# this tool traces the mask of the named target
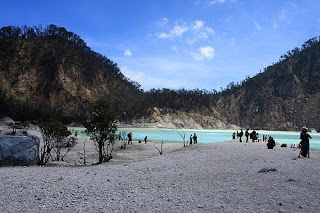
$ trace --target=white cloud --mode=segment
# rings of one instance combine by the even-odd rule
[[[210,2],[210,4],[223,3],[226,1],[224,0],[214,0]]]
[[[179,37],[184,33],[188,31],[188,28],[187,27],[183,27],[178,25],[175,25],[170,31],[169,33],[163,32],[157,35],[159,39],[160,38],[170,38]]]
[[[171,35],[164,32],[159,34],[158,33],[158,38],[167,38],[171,37]]]
[[[200,1],[200,0],[196,1],[194,3],[195,7],[197,5],[199,5]]]
[[[175,46],[174,45],[171,49],[175,52],[177,53],[178,51],[177,47]]]
[[[177,25],[175,26],[174,27],[170,32],[172,36],[173,35],[175,37],[181,36],[184,32],[188,31],[188,28],[184,27],[182,27]]]
[[[206,27],[205,30],[206,31],[209,33],[214,34],[215,32],[212,28],[208,27]]]
[[[130,57],[132,56],[132,53],[130,49],[126,49],[124,52],[124,55]]]
[[[169,20],[168,18],[164,17],[165,18],[161,18],[163,19],[161,20],[163,24],[167,24]]]
[[[160,19],[155,23],[161,27],[164,27],[169,21],[170,20],[166,17],[164,17]]]
[[[211,59],[214,57],[214,49],[210,46],[207,46],[199,48],[199,52],[206,57],[206,58]]]
[[[255,26],[257,30],[261,30],[262,29],[261,25],[259,25],[255,20],[254,22]]]
[[[204,23],[201,21],[196,21],[197,24],[194,25],[192,29],[193,29],[193,34],[187,39],[187,43],[189,44],[193,44],[200,40],[204,40],[208,39],[210,35],[214,34],[215,32],[212,28],[208,27],[204,27]]]
[[[128,66],[124,66],[120,68],[120,69],[123,74],[130,79],[137,82],[147,88],[180,88],[186,85],[188,85],[186,81],[178,77],[176,78],[168,78],[168,76],[167,75],[163,76],[152,76],[144,73],[144,72],[133,70],[127,67]],[[172,72],[170,72],[170,77],[172,77]]]
[[[191,53],[191,54],[195,60],[202,61],[200,60],[208,59],[212,59],[214,56],[215,52],[214,48],[213,48],[210,46],[203,46],[205,47],[200,47],[196,53]]]
[[[144,73],[142,72],[135,72],[130,69],[126,66],[124,66],[120,68],[121,72],[127,77],[134,81],[141,82],[145,77]]]
[[[199,20],[196,20],[194,23],[193,28],[194,30],[198,30],[204,26],[204,25],[203,21]]]
[[[157,38],[164,39],[169,39],[181,37],[184,35],[188,35],[185,37],[188,44],[193,44],[199,41],[200,40],[204,40],[208,39],[211,35],[215,33],[215,31],[210,27],[205,25],[204,21],[200,20],[196,20],[188,24],[184,23],[183,25],[179,24],[174,25],[169,31],[165,32],[161,32],[157,34],[156,33]]]

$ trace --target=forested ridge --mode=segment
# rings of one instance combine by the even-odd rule
[[[301,48],[295,48],[280,57],[279,62],[269,66],[253,77],[248,77],[241,82],[236,83],[232,82],[221,91],[193,90],[152,89],[148,91],[143,91],[138,83],[130,80],[123,75],[115,62],[102,55],[91,50],[79,36],[61,27],[50,25],[44,28],[40,26],[34,27],[18,27],[8,26],[0,29],[0,117],[9,116],[17,120],[37,120],[42,116],[48,114],[59,114],[65,122],[81,122],[86,119],[88,106],[100,97],[109,101],[119,121],[126,123],[160,123],[164,127],[169,123],[168,127],[203,128],[229,128],[234,127],[290,130],[299,129],[302,124],[316,129],[320,128],[320,121],[316,118],[320,111],[320,48],[319,37],[312,38],[303,44]]]

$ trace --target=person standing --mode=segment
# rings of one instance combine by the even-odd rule
[[[242,142],[243,131],[242,128],[239,134],[239,141]]]
[[[128,136],[128,144],[130,144],[130,141],[132,145],[132,132],[129,132],[127,136]]]
[[[312,138],[308,133],[308,131],[307,127],[303,127],[302,130],[302,132],[300,134],[301,143],[300,141],[301,147],[301,149],[298,156],[299,158],[301,154],[303,156],[305,157],[308,157],[309,159],[309,147],[310,147],[309,143],[309,139],[313,139]]]
[[[193,137],[191,133],[190,138],[190,146],[192,143]]]
[[[256,131],[254,129],[251,134],[252,134],[252,139],[251,137],[253,143],[254,142],[256,141]]]
[[[146,145],[147,143],[147,136],[145,136],[144,141]]]
[[[197,144],[197,137],[196,133],[194,133],[193,138],[194,145],[195,144]]]
[[[249,130],[248,128],[245,132],[246,142],[248,142],[249,134]]]

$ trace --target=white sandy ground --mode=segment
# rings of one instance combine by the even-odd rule
[[[142,144],[135,142],[124,150],[119,149],[120,144],[117,144],[113,159],[107,163],[83,166],[83,137],[67,156],[66,163],[52,163],[48,166],[12,167],[0,167],[0,213],[19,212],[84,212],[88,213],[111,212],[276,212],[320,212],[320,152],[311,152],[310,158],[297,158],[298,150],[276,146],[274,150],[268,150],[265,143],[240,143],[235,141],[207,144],[199,144],[186,147],[181,144],[163,143],[163,153],[160,157],[158,150],[154,148],[154,143]],[[91,142],[87,140],[86,144],[87,160],[89,164],[97,161],[93,158],[94,148]],[[268,172],[258,173],[264,168],[277,170]]]

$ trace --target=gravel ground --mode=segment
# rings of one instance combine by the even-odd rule
[[[311,152],[310,158],[297,158],[298,150],[276,146],[274,150],[268,150],[265,143],[240,143],[233,141],[209,144],[200,144],[184,147],[180,144],[163,144],[164,154],[160,156],[158,150],[154,148],[154,143],[128,145],[124,151],[116,147],[114,157],[110,162],[97,165],[81,166],[83,154],[83,138],[68,156],[65,163],[59,164],[53,163],[48,166],[14,167],[0,167],[0,213],[19,212],[82,212],[91,213],[104,212],[286,212],[290,213],[299,212],[320,212],[320,152]],[[93,153],[94,149],[89,140],[86,144],[87,150],[87,159],[89,163],[94,162]]]

